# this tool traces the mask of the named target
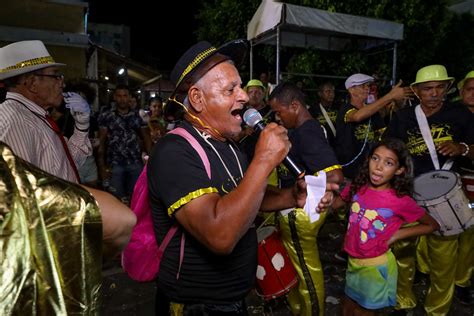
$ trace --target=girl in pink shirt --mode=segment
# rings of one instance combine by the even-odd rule
[[[336,197],[332,205],[336,209],[343,206],[347,203],[351,203],[349,220],[344,247],[349,256],[346,278],[345,292],[346,296],[343,303],[343,315],[375,315],[375,310],[396,304],[397,269],[395,258],[389,248],[391,244],[398,240],[406,238],[430,233],[439,228],[438,223],[429,215],[411,198],[413,183],[411,158],[405,144],[398,139],[388,138],[373,147],[355,179],[350,186],[345,187],[340,196]],[[417,225],[399,229],[403,223],[419,222]]]

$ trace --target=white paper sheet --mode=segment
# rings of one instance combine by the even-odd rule
[[[316,210],[316,208],[324,194],[326,190],[326,173],[323,171],[319,171],[318,176],[306,175],[305,180],[307,184],[307,196],[306,203],[304,207],[304,210],[309,217],[311,224],[319,219],[320,215]]]

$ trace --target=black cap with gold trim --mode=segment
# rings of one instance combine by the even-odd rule
[[[248,53],[248,41],[243,39],[238,39],[227,43],[218,48],[213,47],[209,42],[203,41],[199,42],[191,47],[183,54],[174,67],[171,73],[170,78],[175,87],[175,89],[164,106],[164,110],[165,116],[174,112],[176,105],[183,102],[189,88],[195,83],[211,69],[218,64],[227,60],[233,60],[237,67],[241,66],[245,61]]]

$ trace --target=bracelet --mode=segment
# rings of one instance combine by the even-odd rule
[[[465,147],[465,151],[460,155],[463,156],[467,156],[469,153],[470,149],[469,145],[465,144],[467,143],[462,142],[458,143],[462,145]]]

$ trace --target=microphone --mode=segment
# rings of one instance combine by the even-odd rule
[[[257,130],[262,131],[266,126],[263,120],[261,114],[257,110],[253,108],[249,108],[244,112],[243,117],[244,122],[249,126]],[[304,177],[305,171],[295,164],[290,157],[286,156],[282,162],[289,171],[298,179]]]

